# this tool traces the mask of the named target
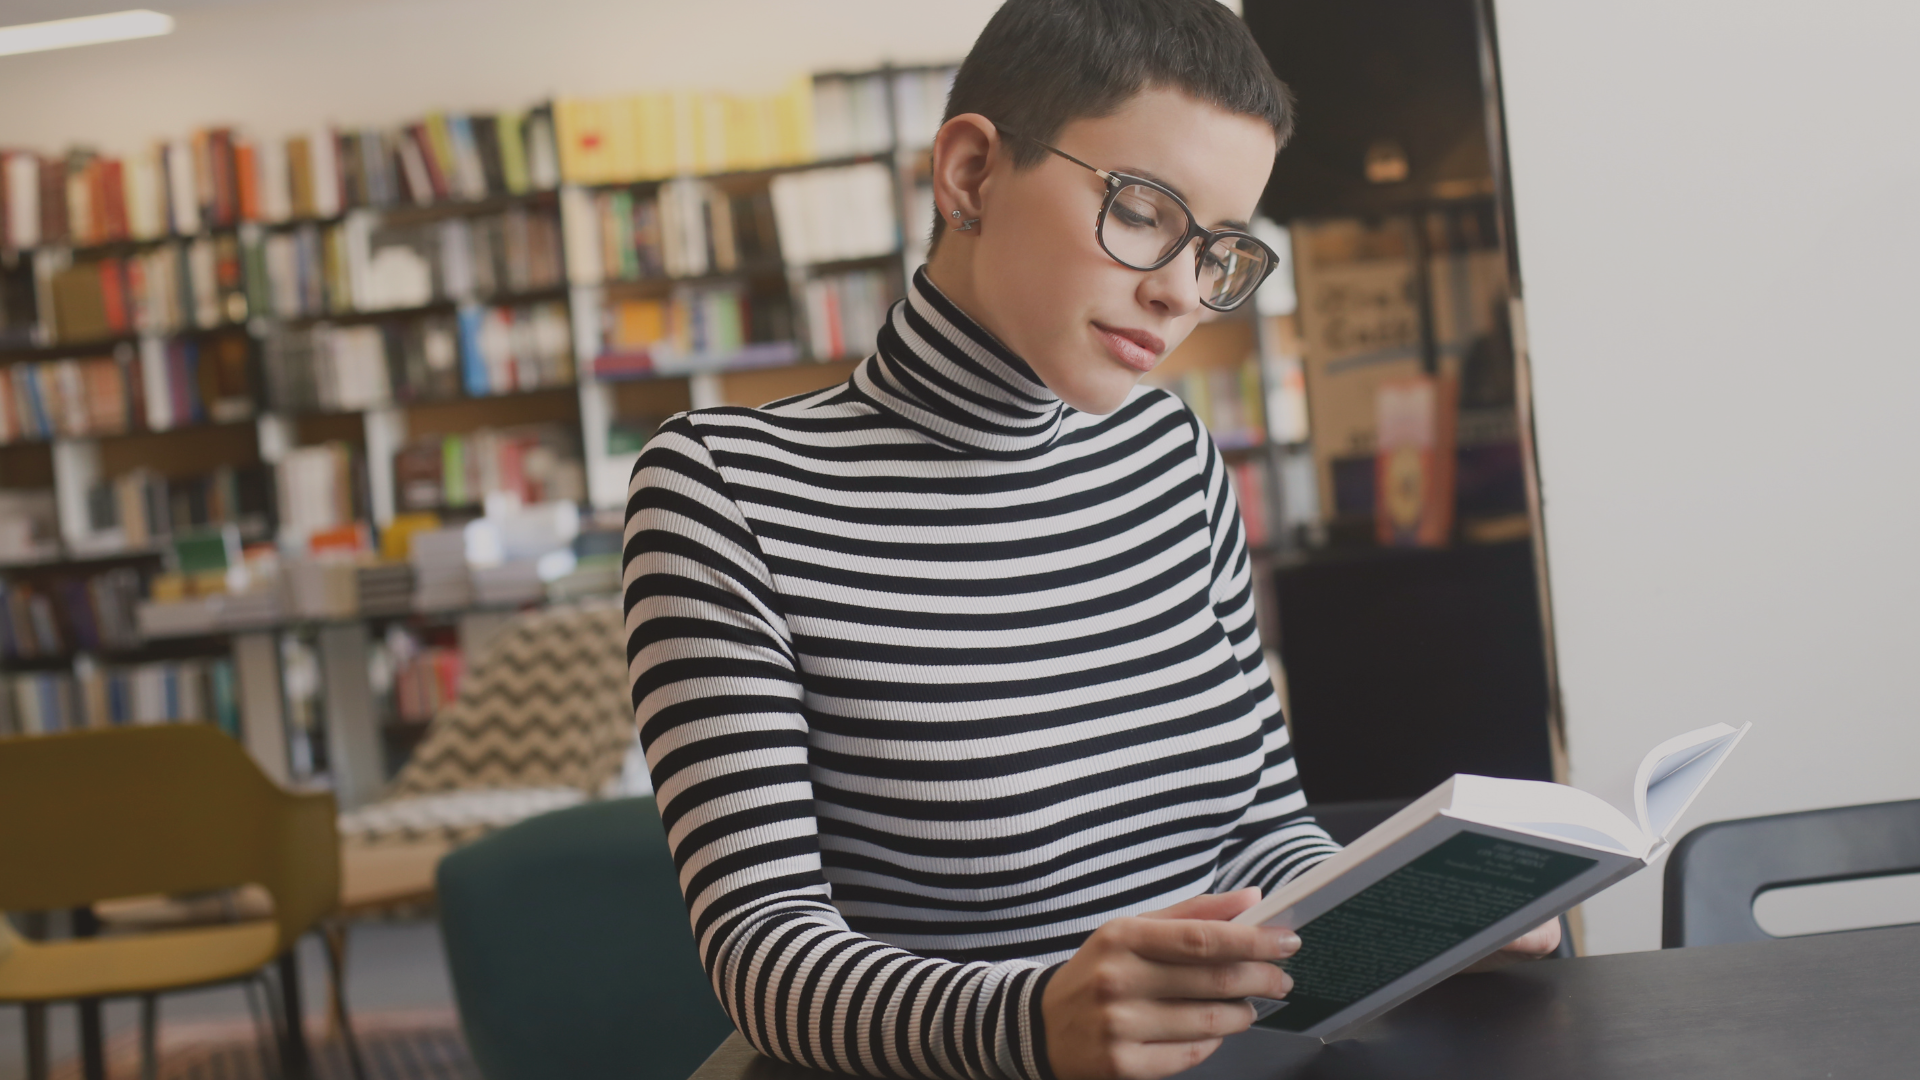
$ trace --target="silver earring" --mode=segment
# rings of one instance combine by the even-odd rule
[[[962,223],[956,226],[953,231],[971,231],[980,219],[978,218],[971,219],[964,219]],[[962,219],[962,212],[957,209],[951,211],[951,215],[956,219]]]

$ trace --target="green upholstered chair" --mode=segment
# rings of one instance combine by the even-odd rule
[[[486,1080],[598,1080],[685,1080],[732,1030],[700,963],[658,812],[652,797],[608,800],[551,812],[511,826],[447,855],[438,868],[441,921],[455,993],[472,1056]]]

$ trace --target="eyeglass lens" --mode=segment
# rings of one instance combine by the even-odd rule
[[[1148,270],[1163,264],[1188,237],[1192,219],[1183,206],[1163,191],[1145,184],[1123,184],[1112,198],[1102,223],[1101,242],[1110,255],[1134,269]],[[1212,306],[1230,307],[1245,299],[1263,275],[1267,259],[1265,251],[1251,239],[1230,236],[1217,239],[1200,258],[1199,279],[1201,295]]]

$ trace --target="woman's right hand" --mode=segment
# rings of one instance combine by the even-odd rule
[[[1292,987],[1292,979],[1275,964],[1299,949],[1299,938],[1290,931],[1227,922],[1259,901],[1260,890],[1251,888],[1231,893],[1202,895],[1155,913],[1115,919],[1100,927],[1051,978],[1041,999],[1047,1052],[1056,1080],[1160,1080],[1198,1064],[1217,1049],[1223,1037],[1248,1029],[1256,1016],[1246,997],[1282,998]]]

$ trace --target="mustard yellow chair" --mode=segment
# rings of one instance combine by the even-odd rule
[[[151,1076],[154,994],[250,978],[279,960],[284,1008],[276,1026],[283,1073],[293,1080],[311,1069],[300,1025],[291,949],[339,903],[340,869],[335,805],[331,794],[292,794],[269,781],[235,741],[207,724],[184,724],[0,739],[0,912],[86,911],[96,902],[132,896],[197,894],[257,884],[273,899],[266,918],[159,932],[34,941],[19,936],[0,915],[0,1002],[24,1005],[27,1015],[29,1080],[39,1080],[45,1069],[44,1010],[48,1003],[74,1001],[82,1005],[87,1072],[100,1073],[99,999],[135,995],[146,999],[144,1042]]]

